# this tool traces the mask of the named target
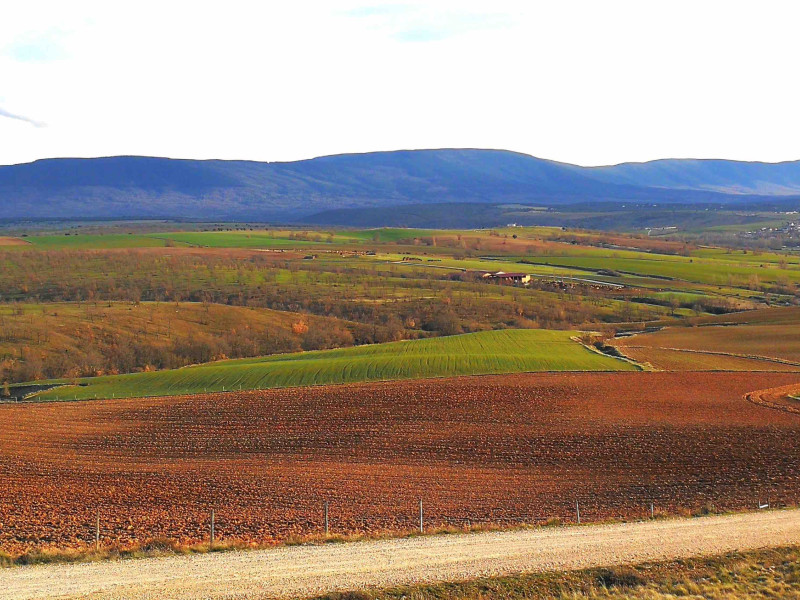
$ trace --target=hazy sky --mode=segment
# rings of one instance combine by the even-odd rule
[[[353,0],[240,2],[234,1],[24,1],[0,6],[0,165],[47,157],[131,154],[194,158],[291,160],[335,153],[408,148],[459,147],[503,148],[585,165],[670,157],[712,157],[772,161],[800,159],[799,2],[760,0],[578,0],[375,2]]]

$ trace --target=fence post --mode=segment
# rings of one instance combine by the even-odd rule
[[[424,518],[423,505],[423,501],[420,497],[419,502],[419,531],[420,533],[424,533]]]
[[[213,546],[215,539],[215,511],[212,507],[211,511],[210,530],[210,545]]]
[[[654,503],[652,502],[650,503],[650,507],[651,519],[655,518],[654,517]]]
[[[581,517],[580,512],[579,503],[576,499],[576,509],[577,523],[580,524],[581,522]]]
[[[100,544],[100,514],[99,509],[96,516],[95,531],[95,550],[99,552]]]
[[[329,501],[325,499],[324,506],[324,528],[326,538],[329,534]]]

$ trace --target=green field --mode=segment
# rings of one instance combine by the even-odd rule
[[[345,230],[340,232],[341,235],[355,240],[368,241],[395,242],[417,238],[443,236],[461,233],[476,233],[468,231],[403,228],[379,228],[377,229],[353,230]]]
[[[162,247],[167,243],[163,240],[144,235],[132,234],[71,234],[69,235],[34,235],[26,238],[33,247],[46,250],[59,249],[102,249],[125,248]]]
[[[637,370],[633,364],[590,351],[570,338],[578,332],[545,330],[499,330],[454,336],[380,344],[333,350],[277,355],[259,358],[225,361],[173,370],[81,379],[80,384],[54,389],[40,394],[39,399],[48,400],[173,395],[239,389],[255,389],[398,379],[538,371],[612,371]]]
[[[199,246],[227,248],[261,248],[305,246],[326,243],[366,243],[373,242],[390,243],[417,238],[453,235],[459,232],[451,231],[424,230],[418,229],[382,228],[380,229],[350,230],[283,230],[223,231],[177,232],[147,234],[154,239],[167,239],[178,242]]]
[[[418,250],[427,266],[431,255],[437,256],[434,266],[466,269],[520,271],[548,274],[565,274],[598,277],[597,271],[612,270],[622,275],[628,285],[648,285],[634,278],[651,278],[656,285],[663,285],[663,281],[688,282],[709,286],[723,286],[757,290],[764,284],[800,282],[800,258],[783,254],[711,248],[697,248],[688,256],[550,242],[526,252],[525,237],[532,233],[518,228],[521,239],[515,240],[493,237],[484,231],[472,231],[383,228],[379,229],[299,230],[282,229],[227,231],[183,231],[140,234],[101,234],[35,235],[27,238],[31,245],[9,247],[15,249],[30,247],[47,250],[96,248],[105,249],[173,245],[218,248],[275,248],[298,249],[334,245],[346,247],[353,245],[372,247],[413,239],[438,238],[441,248],[426,245]],[[488,261],[483,256],[453,256],[465,250],[454,246],[456,237],[464,235],[467,242],[480,238],[486,250],[472,250],[499,259]],[[385,250],[375,257],[379,260],[401,260],[405,255]],[[501,244],[511,242],[507,247]]]
[[[562,256],[530,257],[526,259],[531,263],[550,265],[578,269],[583,268],[588,270],[609,269],[625,273],[674,279],[716,285],[747,285],[752,276],[763,282],[774,282],[782,279],[793,282],[800,281],[800,271],[795,268],[781,269],[776,266],[765,264],[765,266],[707,259],[693,259],[671,256],[649,256],[645,259],[635,258],[617,258],[612,255],[608,257]]]
[[[587,277],[586,270],[556,267],[544,265],[521,264],[518,259],[511,258],[507,259],[497,258],[454,258],[445,256],[441,258],[432,258],[422,254],[410,254],[382,253],[378,252],[375,256],[365,258],[364,260],[372,259],[374,261],[389,261],[405,267],[420,268],[442,268],[462,270],[487,271],[523,272],[535,274],[573,276]],[[593,277],[597,279],[605,279],[601,277]]]
[[[179,244],[215,248],[287,248],[312,245],[316,243],[324,243],[328,237],[320,233],[313,233],[305,240],[287,238],[289,232],[246,231],[225,231],[223,232],[177,232],[150,234],[143,236],[153,241],[161,242],[163,246],[165,239]]]

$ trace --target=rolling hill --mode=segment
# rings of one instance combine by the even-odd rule
[[[58,387],[37,395],[38,400],[107,398],[184,394],[242,389],[258,389],[355,382],[539,371],[634,371],[639,369],[630,363],[589,350],[572,339],[579,332],[547,330],[496,330],[454,336],[378,344],[330,350],[273,355],[262,357],[213,362],[185,368],[79,379],[79,386]]]
[[[301,161],[279,163],[210,160],[206,161],[124,156],[88,159],[52,159],[0,167],[0,220],[63,218],[132,218],[167,217],[200,220],[225,219],[297,222],[304,218],[329,211],[407,205],[428,205],[445,203],[546,205],[553,206],[581,202],[736,203],[800,197],[800,162],[775,164],[722,161],[672,160],[591,168],[581,167],[502,150],[446,149],[384,152],[330,156]]]

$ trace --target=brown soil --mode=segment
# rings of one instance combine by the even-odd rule
[[[794,414],[800,415],[800,401],[797,399],[800,394],[800,385],[790,385],[758,391],[746,394],[746,399],[751,402],[758,405]]]
[[[375,532],[415,527],[419,498],[423,498],[428,525],[539,522],[552,518],[573,519],[577,499],[585,521],[646,515],[652,499],[657,510],[671,513],[698,509],[712,502],[717,508],[753,508],[759,500],[794,504],[800,492],[799,416],[745,401],[745,393],[777,386],[800,385],[800,373],[664,373],[534,374],[350,385],[147,399],[0,406],[0,547],[13,553],[36,547],[85,545],[92,542],[95,516],[101,512],[103,542],[125,544],[162,536],[188,541],[207,538],[209,510],[216,508],[218,536],[264,543],[321,531],[324,499],[329,499],[332,532]]]
[[[23,246],[30,245],[29,242],[20,238],[12,237],[6,237],[0,236],[0,247],[9,246]]]

